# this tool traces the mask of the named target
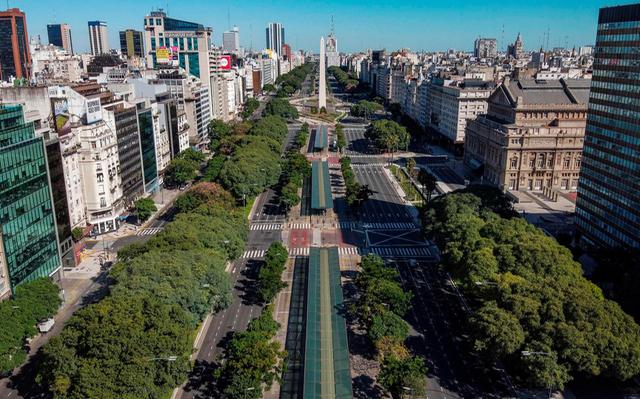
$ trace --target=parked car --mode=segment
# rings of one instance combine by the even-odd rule
[[[50,331],[53,327],[55,323],[54,319],[53,318],[49,318],[49,319],[42,321],[37,325],[38,329],[41,333],[46,333]]]

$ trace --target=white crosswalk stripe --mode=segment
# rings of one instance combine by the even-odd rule
[[[137,236],[141,236],[154,235],[158,233],[164,229],[160,227],[161,228],[146,228],[141,230],[136,233]]]
[[[307,247],[305,248],[289,248],[289,255],[292,256],[308,256],[309,254],[309,248]]]
[[[407,258],[434,257],[427,247],[372,247],[368,249],[361,249],[360,252],[361,254],[372,253],[384,257]]]
[[[340,247],[339,250],[339,254],[342,255],[356,255],[360,252],[359,251],[358,247]]]
[[[264,250],[248,250],[250,251],[245,251],[241,258],[244,259],[255,259],[264,257],[266,251]]]
[[[311,228],[311,224],[309,223],[290,223],[289,228],[292,229],[309,229]]]
[[[283,225],[279,223],[271,224],[267,224],[262,223],[258,224],[253,224],[250,226],[250,230],[254,231],[263,230],[281,230],[283,227]]]
[[[405,222],[391,223],[385,223],[375,222],[373,223],[362,223],[361,225],[355,224],[353,228],[361,228],[371,230],[410,230],[418,228],[412,223]]]

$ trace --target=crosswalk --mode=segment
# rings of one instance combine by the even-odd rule
[[[410,230],[418,228],[412,223],[404,222],[392,223],[370,223],[348,222],[340,222],[340,229],[356,229],[379,230]]]
[[[247,250],[249,251],[245,251],[241,257],[241,259],[258,259],[263,258],[266,252],[266,250]]]
[[[341,247],[338,249],[339,255],[358,255],[375,254],[384,257],[389,257],[400,258],[404,257],[409,258],[417,258],[432,257],[434,256],[427,247],[372,247],[368,248],[354,247]],[[240,258],[241,259],[260,259],[265,257],[266,250],[246,250]],[[308,256],[310,251],[310,247],[303,247],[299,248],[289,248],[289,256]]]
[[[160,227],[156,228],[146,228],[141,230],[137,232],[136,233],[137,236],[143,236],[154,235],[158,233],[164,229]]]
[[[261,223],[259,224],[253,224],[250,226],[250,230],[253,231],[277,230],[281,230],[283,228],[283,224],[281,223],[271,223],[269,224],[265,223]]]
[[[429,249],[425,247],[372,247],[367,250],[362,251],[365,253],[372,253],[384,257],[407,257],[411,258],[420,257],[432,257],[433,255]]]
[[[357,172],[361,172],[361,169],[365,169],[368,173],[381,173],[382,171],[378,169],[367,169],[367,167],[384,167],[390,165],[387,163],[383,163],[377,162],[379,163],[354,163],[350,164],[354,167],[354,172],[359,173]]]
[[[290,229],[295,229],[293,230],[302,229],[310,229],[311,227],[311,223],[290,223],[289,226]]]

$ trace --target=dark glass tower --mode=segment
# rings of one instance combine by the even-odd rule
[[[1,298],[9,287],[13,292],[16,286],[39,277],[50,276],[60,268],[61,263],[56,232],[56,224],[44,141],[42,137],[35,137],[33,122],[25,123],[22,105],[0,105],[0,277],[0,294]]]
[[[576,222],[585,243],[605,247],[640,248],[640,106],[640,51],[638,46],[640,35],[640,4],[600,8],[594,59],[593,74],[585,140],[576,208]]]
[[[31,59],[26,21],[26,17],[24,13],[18,9],[14,8],[0,12],[0,80],[7,81],[12,77],[29,79],[31,71]]]

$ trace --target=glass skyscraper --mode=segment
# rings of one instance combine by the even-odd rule
[[[576,208],[576,221],[584,242],[598,246],[613,247],[640,248],[640,106],[640,4],[602,8],[599,14],[589,109]]]
[[[25,123],[22,105],[0,105],[0,297],[4,296],[8,290],[14,291],[16,286],[39,277],[49,276],[56,272],[61,266],[56,230],[53,201],[48,173],[44,139],[35,135],[33,122]]]

